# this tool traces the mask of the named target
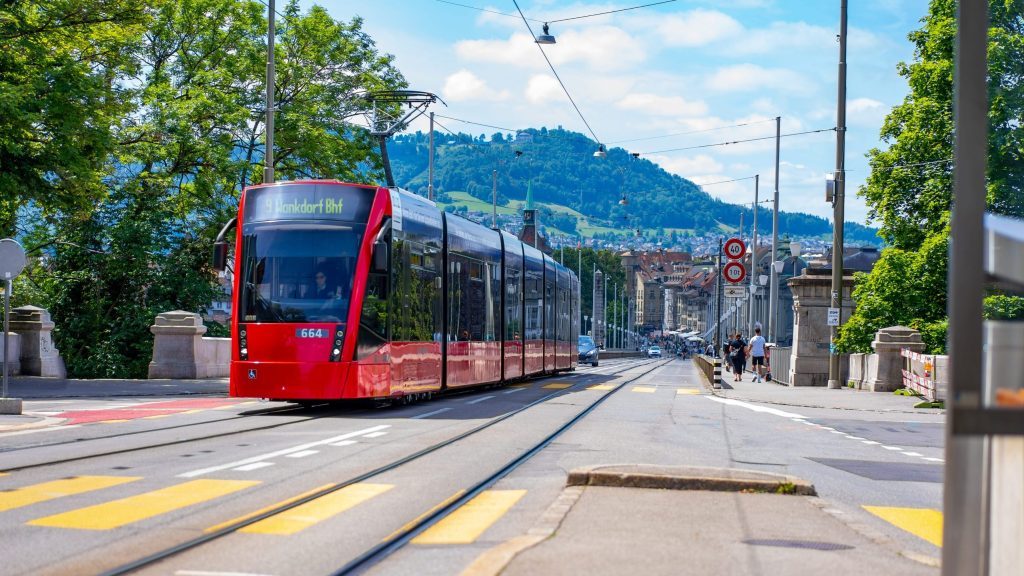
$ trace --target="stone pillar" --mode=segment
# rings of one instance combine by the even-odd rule
[[[179,310],[158,314],[150,330],[154,335],[153,358],[149,365],[148,378],[187,379],[205,378],[213,367],[201,364],[202,354],[202,336],[207,330],[198,314]]]
[[[8,351],[10,355],[10,361],[6,364],[8,373],[10,376],[21,374],[20,351],[20,335],[12,331],[8,333]],[[0,334],[0,366],[2,366],[2,361],[4,357],[4,353],[2,341],[3,334]],[[0,368],[0,377],[2,377],[2,368]],[[0,412],[1,415],[7,412]],[[0,326],[0,331],[2,331],[2,326]]]
[[[21,342],[21,349],[20,358],[22,375],[38,376],[56,378],[66,378],[66,370],[64,362],[53,343],[51,335],[54,325],[47,310],[33,306],[22,306],[12,310],[10,326],[12,331],[19,334]]]
[[[865,386],[868,390],[878,392],[888,392],[893,391],[903,386],[901,349],[906,348],[919,353],[926,349],[919,332],[911,328],[899,326],[880,329],[871,345],[877,356],[877,365],[867,377],[865,381]]]
[[[789,379],[790,386],[827,386],[828,369],[830,346],[830,328],[827,324],[827,311],[830,305],[831,272],[828,268],[804,268],[802,275],[789,279],[788,284],[793,295],[793,340]],[[853,311],[851,293],[854,283],[852,276],[843,275],[843,306],[840,312],[842,321],[847,320]],[[848,361],[841,360],[840,381],[845,382],[849,368]]]

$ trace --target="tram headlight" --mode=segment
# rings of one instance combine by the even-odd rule
[[[248,351],[247,348],[247,331],[244,326],[240,326],[238,334],[239,358],[241,360],[247,360]]]
[[[333,342],[333,348],[330,355],[329,362],[340,362],[341,351],[343,344],[344,333],[342,325],[337,325],[335,331],[335,338]]]

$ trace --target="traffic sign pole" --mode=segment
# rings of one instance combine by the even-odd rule
[[[4,310],[3,333],[2,394],[0,394],[0,414],[21,414],[22,408],[21,400],[7,397],[9,378],[9,330],[10,300],[14,278],[18,276],[24,268],[26,263],[25,253],[21,245],[12,239],[2,239],[0,243],[0,276],[4,281]]]

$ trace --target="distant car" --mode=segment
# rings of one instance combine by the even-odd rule
[[[656,357],[661,358],[662,354],[660,347],[655,345],[656,346],[650,346],[647,351],[647,356],[650,358]]]
[[[595,367],[599,364],[599,350],[591,337],[584,335],[578,336],[578,359],[580,364],[588,363]]]

